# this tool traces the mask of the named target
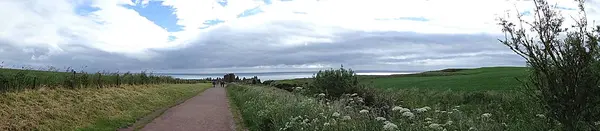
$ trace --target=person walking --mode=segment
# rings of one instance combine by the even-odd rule
[[[213,88],[214,87],[216,86],[216,81],[212,81]]]

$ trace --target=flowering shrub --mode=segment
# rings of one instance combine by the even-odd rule
[[[492,131],[499,130],[548,130],[552,123],[548,123],[548,119],[537,117],[540,112],[536,106],[528,103],[520,103],[512,100],[521,100],[516,96],[497,96],[485,94],[489,98],[503,97],[498,99],[505,100],[505,102],[478,104],[463,105],[462,94],[455,92],[446,94],[432,91],[418,93],[414,91],[405,91],[399,90],[387,96],[402,100],[387,106],[387,110],[366,106],[365,99],[361,97],[359,93],[347,93],[335,100],[323,99],[330,94],[324,93],[325,97],[317,93],[310,96],[284,91],[276,88],[255,86],[251,87],[232,85],[227,89],[231,96],[231,101],[239,107],[246,126],[253,131],[272,131],[276,130],[293,131],[346,131],[363,130],[368,131],[399,130],[403,131],[426,130],[488,130]],[[449,98],[449,96],[456,99],[446,104],[438,103],[439,98]],[[438,95],[448,95],[442,97]],[[427,99],[423,99],[426,95]]]

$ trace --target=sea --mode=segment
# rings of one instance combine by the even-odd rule
[[[241,79],[245,77],[246,78],[251,78],[255,76],[262,80],[283,80],[287,79],[306,78],[312,78],[318,72],[258,72],[254,73],[233,73]],[[183,79],[194,79],[215,78],[222,78],[226,73],[157,73],[160,75],[165,75]],[[406,74],[419,73],[416,71],[354,71],[358,75],[389,75]]]

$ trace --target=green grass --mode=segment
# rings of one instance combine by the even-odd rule
[[[141,118],[159,109],[170,106],[177,102],[191,97],[210,87],[210,84],[175,84],[173,85],[150,85],[126,86],[111,88],[92,88],[70,89],[59,88],[55,89],[42,88],[38,89],[28,89],[17,92],[9,92],[0,94],[0,130],[108,130],[113,130],[131,125]]]
[[[82,72],[64,72],[48,71],[30,70],[12,69],[0,68],[0,92],[15,91],[26,89],[33,89],[43,87],[51,87],[80,88],[95,87],[100,88],[109,87],[113,87],[126,84],[131,85],[156,84],[180,84],[185,83],[187,84],[205,82],[201,80],[187,80],[175,78],[168,76],[161,76],[149,74],[144,72],[138,73],[128,73],[120,74],[115,72],[111,73],[94,73],[90,74]]]
[[[409,89],[410,88],[432,89],[449,90],[512,90],[517,89],[523,85],[517,79],[522,80],[526,80],[528,72],[526,67],[484,67],[482,68],[454,70],[448,69],[437,71],[431,71],[413,74],[382,76],[358,76],[359,80],[364,84],[369,84],[379,88]],[[303,78],[305,79],[297,79],[283,80],[275,81],[278,83],[285,83],[301,85],[306,83],[310,83],[312,79]]]
[[[372,82],[375,87],[382,88],[421,88],[449,90],[512,90],[520,87],[523,85],[516,78],[524,81],[528,73],[527,68],[521,67],[487,67],[485,68],[469,69],[452,72],[427,72],[419,74],[407,75],[402,75],[362,80],[365,82]]]
[[[389,102],[388,108],[377,108],[364,106],[360,100],[362,93],[355,97],[343,97],[339,100],[327,100],[323,97],[309,97],[297,92],[289,92],[271,87],[267,87],[243,85],[232,85],[227,89],[231,95],[231,101],[239,107],[245,125],[252,131],[263,131],[286,130],[292,131],[311,130],[337,131],[356,130],[385,130],[384,121],[377,121],[375,117],[382,117],[397,126],[397,130],[405,131],[424,130],[428,131],[441,130],[430,128],[434,124],[440,124],[445,130],[469,130],[473,127],[477,130],[549,130],[553,124],[545,118],[538,117],[535,115],[543,113],[537,104],[526,101],[522,95],[509,91],[498,90],[492,91],[458,91],[423,89],[388,89],[376,91],[375,100],[383,102]],[[396,106],[410,109],[416,116],[412,118],[404,117],[402,112],[391,110]],[[422,113],[416,113],[415,108],[431,107],[431,109]],[[491,117],[483,117],[484,113],[490,113]],[[344,120],[342,116],[349,116],[351,120]],[[358,113],[362,110],[368,110],[368,113]],[[341,116],[332,116],[336,111]]]

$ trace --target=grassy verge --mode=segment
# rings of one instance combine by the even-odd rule
[[[358,95],[354,96],[349,94],[339,100],[328,100],[323,97],[310,97],[285,91],[271,87],[232,85],[227,89],[231,94],[231,99],[239,108],[245,124],[250,130],[257,131],[282,130],[318,130],[335,131],[358,130],[456,130],[548,130],[554,124],[538,114],[542,113],[538,106],[523,99],[524,97],[517,93],[505,91],[449,91],[422,89],[400,89],[377,92],[377,101],[389,101],[390,105],[380,105],[384,108],[375,108],[364,106],[362,101],[367,101]]]
[[[247,131],[247,129],[245,127],[241,113],[235,102],[235,101],[232,100],[232,96],[229,90],[227,92],[227,96],[229,100],[229,104],[230,110],[232,113],[234,120],[236,128],[235,130],[238,131]],[[229,84],[228,86],[230,86]]]
[[[47,89],[43,88],[34,90],[27,90],[16,92],[11,92],[0,94],[0,129],[3,130],[113,130],[135,123],[137,119],[147,115],[155,110],[170,106],[183,98],[188,98],[199,93],[211,85],[205,84],[178,84],[176,85],[125,86],[118,88],[99,88],[65,89],[61,88],[53,89]]]

